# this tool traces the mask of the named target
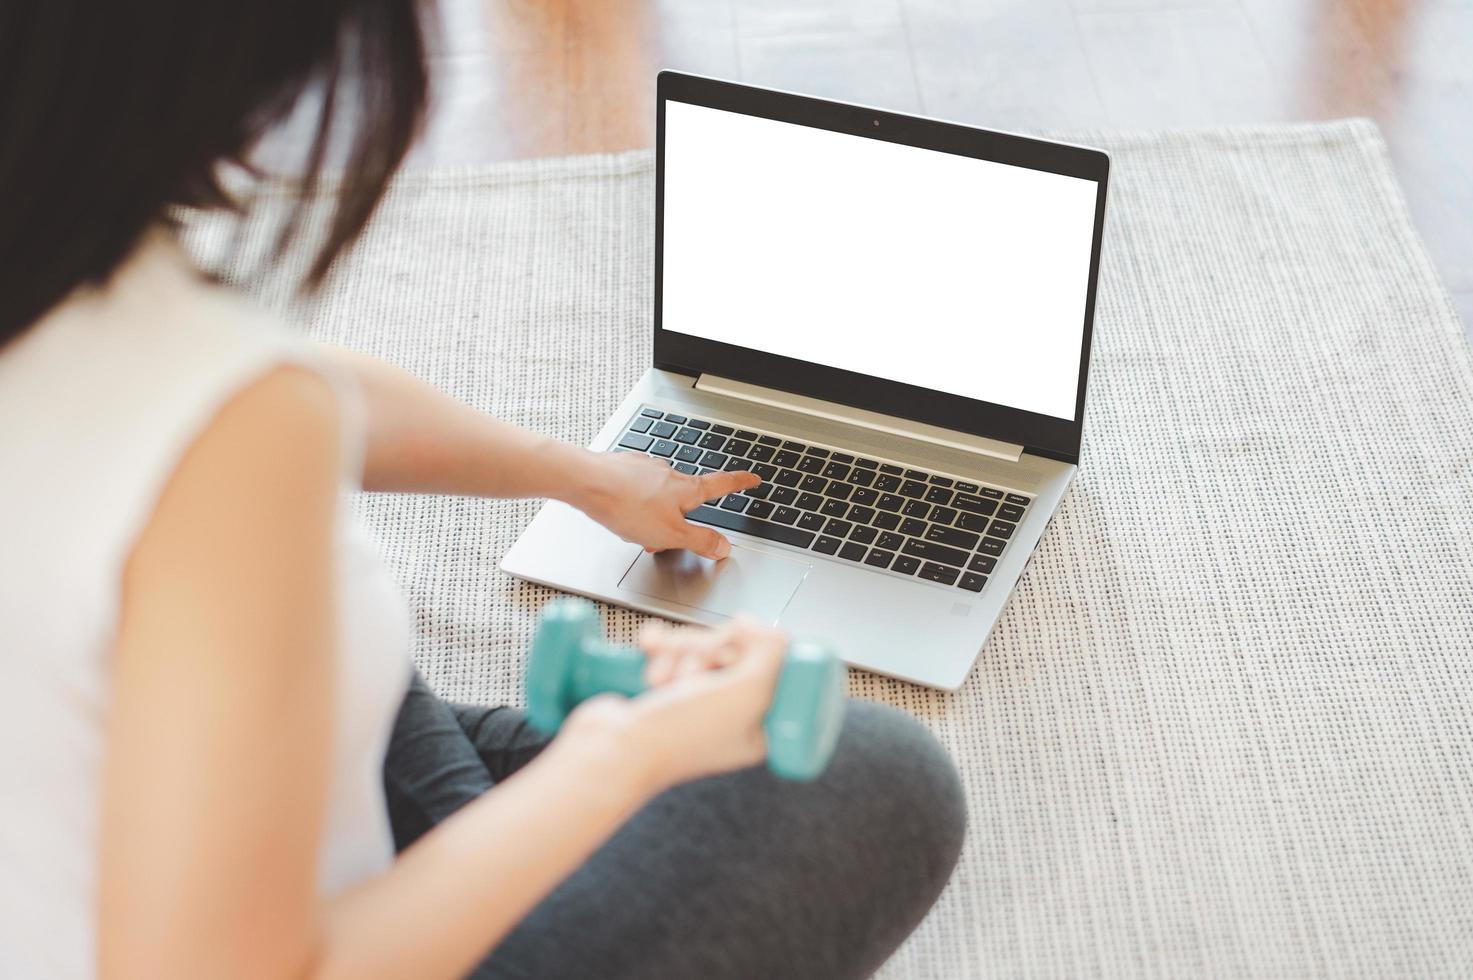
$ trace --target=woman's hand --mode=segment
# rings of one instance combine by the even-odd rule
[[[624,539],[644,546],[650,552],[682,547],[710,559],[722,559],[730,553],[730,542],[716,530],[687,522],[684,515],[705,502],[758,485],[761,479],[748,471],[714,472],[699,477],[682,475],[663,462],[637,453],[589,453],[579,466],[581,490],[568,501]]]
[[[715,629],[678,628],[651,623],[641,634],[640,643],[650,657],[645,674],[653,689],[637,698],[623,699],[613,695],[599,696],[579,706],[566,721],[563,738],[618,743],[619,764],[637,772],[644,789],[650,796],[685,781],[755,765],[765,758],[766,741],[762,723],[772,698],[788,641],[784,632],[739,618]]]

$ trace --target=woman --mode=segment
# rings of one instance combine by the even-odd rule
[[[773,630],[739,622],[714,631],[647,631],[649,695],[588,701],[549,744],[529,732],[517,711],[446,705],[411,672],[403,600],[344,514],[343,491],[367,488],[561,498],[646,548],[688,548],[717,559],[730,547],[716,532],[683,521],[687,508],[756,481],[748,473],[686,478],[649,459],[589,453],[486,418],[381,362],[309,347],[197,272],[174,242],[168,219],[174,205],[223,206],[216,168],[239,160],[312,89],[326,95],[306,183],[312,184],[338,119],[353,120],[339,205],[308,282],[314,285],[360,232],[418,128],[426,84],[418,13],[408,0],[266,0],[253,4],[173,0],[12,0],[0,7],[0,190],[6,203],[0,245],[0,742],[0,975],[195,978],[855,976],[873,970],[919,921],[944,884],[958,852],[964,818],[953,768],[922,728],[896,712],[856,702],[829,770],[811,785],[784,784],[763,772],[761,724],[785,641]]]

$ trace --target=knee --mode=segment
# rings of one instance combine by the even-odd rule
[[[839,784],[851,817],[861,824],[860,835],[873,838],[916,871],[933,898],[941,890],[959,858],[967,822],[965,798],[956,767],[942,746],[925,726],[904,712],[874,702],[859,700],[851,701],[842,735],[824,780]]]

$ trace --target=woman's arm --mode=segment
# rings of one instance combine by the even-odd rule
[[[683,515],[703,502],[753,486],[761,480],[747,472],[715,473],[699,478],[681,475],[662,463],[636,454],[590,452],[500,421],[463,404],[416,377],[386,362],[341,348],[326,347],[329,358],[355,376],[367,402],[368,436],[364,478],[365,489],[429,492],[496,497],[547,497],[571,504],[620,535],[651,550],[683,547],[710,558],[725,558],[730,544],[718,531],[686,522]]]
[[[757,762],[763,749],[760,724],[780,663],[781,638],[767,631],[710,635],[708,644],[751,654],[729,669],[683,679],[635,700],[596,699],[572,714],[554,745],[512,779],[421,839],[385,873],[324,904],[317,894],[317,864],[330,780],[335,682],[332,540],[340,459],[336,407],[324,382],[304,371],[283,368],[252,386],[224,409],[180,462],[129,560],[114,661],[101,820],[98,922],[99,974],[106,978],[351,978],[460,976],[652,794],[680,779]]]
[[[322,349],[335,364],[352,372],[365,396],[368,434],[363,481],[364,489],[497,497],[548,497],[574,503],[586,490],[593,453],[495,419],[466,405],[411,374],[380,359],[343,348],[326,346]]]

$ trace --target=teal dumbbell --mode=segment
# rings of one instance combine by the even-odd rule
[[[648,689],[644,679],[645,655],[637,649],[609,644],[603,637],[601,616],[591,602],[572,598],[552,601],[543,610],[530,652],[526,681],[529,720],[536,728],[551,735],[578,703],[606,691],[633,697]],[[837,742],[845,708],[844,667],[830,651],[814,643],[795,642],[788,648],[764,725],[768,767],[775,775],[794,780],[812,780],[824,770]]]

